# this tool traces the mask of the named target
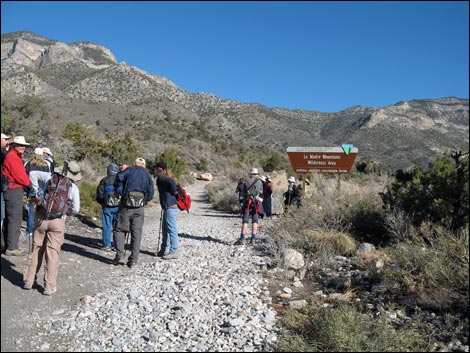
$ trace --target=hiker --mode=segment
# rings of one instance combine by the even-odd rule
[[[29,290],[33,288],[37,279],[37,275],[41,267],[44,258],[45,259],[44,274],[44,286],[43,295],[49,296],[53,294],[57,291],[57,279],[59,267],[59,258],[61,247],[64,242],[65,224],[67,216],[76,215],[80,209],[80,196],[77,184],[82,178],[79,164],[72,160],[66,168],[66,162],[61,169],[61,175],[55,172],[47,183],[43,201],[39,205],[36,211],[36,218],[35,227],[33,235],[33,246],[32,251],[28,258],[25,270],[23,274],[23,289]],[[54,213],[50,213],[49,202],[54,205]],[[54,197],[55,192],[58,192],[55,198]]]
[[[238,193],[239,207],[239,213],[240,217],[243,213],[242,212],[243,204],[245,197],[245,180],[247,180],[243,177],[241,178],[240,178],[236,188],[235,192]]]
[[[263,185],[263,194],[262,196],[263,200],[262,205],[264,213],[267,218],[270,218],[272,214],[272,202],[273,186],[272,181],[269,176],[266,176]]]
[[[5,204],[3,192],[4,192],[3,187],[4,184],[6,188],[6,179],[4,178],[3,171],[3,166],[4,160],[9,148],[9,144],[12,137],[2,133],[1,136],[1,167],[2,171],[1,176],[1,185],[2,183],[1,192],[1,228],[3,233],[3,221],[5,217]],[[2,249],[4,244],[3,243],[4,239],[2,233]]]
[[[301,175],[299,178],[299,182],[297,185],[297,197],[295,201],[295,202],[298,208],[302,206],[302,201],[303,197],[302,192],[303,188],[303,184],[302,182],[303,178]],[[305,189],[303,192],[304,195],[306,195],[307,191],[307,186],[311,184],[310,183],[309,179],[305,179]]]
[[[235,245],[243,245],[245,242],[245,236],[248,229],[248,224],[251,217],[252,223],[252,234],[249,243],[252,244],[256,241],[257,229],[258,229],[259,213],[262,206],[261,205],[262,200],[261,196],[263,189],[263,184],[258,175],[258,168],[251,168],[250,175],[245,182],[245,192],[246,196],[243,205],[243,216],[242,227],[240,237],[235,243]]]
[[[152,178],[145,167],[146,163],[144,158],[139,157],[134,161],[134,165],[125,169],[117,174],[115,179],[114,186],[116,189],[116,196],[121,196],[116,222],[114,229],[114,244],[116,252],[116,256],[113,261],[113,265],[124,265],[126,235],[130,230],[131,240],[131,253],[126,264],[129,268],[133,268],[137,263],[141,245],[143,225],[144,223],[144,207],[154,196],[154,188]]]
[[[8,182],[4,190],[5,210],[5,217],[3,233],[4,241],[4,251],[6,255],[21,256],[25,254],[24,250],[19,249],[19,239],[21,232],[21,227],[23,215],[23,196],[25,190],[29,191],[31,186],[30,179],[25,169],[22,158],[29,143],[27,143],[24,136],[15,136],[10,144],[10,148],[4,160],[2,168],[2,172]]]
[[[129,167],[129,165],[124,163],[120,163],[122,164],[119,164],[119,172],[123,171]]]
[[[168,169],[165,162],[160,162],[156,164],[156,171],[157,175],[156,182],[159,193],[159,198],[162,211],[162,243],[157,255],[162,257],[164,259],[174,259],[178,257],[178,239],[177,218],[177,214],[179,210],[176,203],[177,185],[176,179]]]
[[[53,155],[51,151],[48,147],[43,147],[42,149],[44,158],[50,166],[51,173],[53,173],[56,167],[57,167],[57,163],[52,159]]]
[[[298,186],[296,183],[295,179],[292,175],[288,180],[288,187],[287,191],[283,194],[284,198],[285,210],[287,211],[290,205],[295,204],[299,207],[298,203],[299,193]]]
[[[113,225],[115,224],[120,198],[115,196],[115,191],[114,182],[119,169],[116,164],[112,163],[107,166],[106,171],[107,175],[99,182],[96,193],[96,200],[102,207],[102,250],[109,252],[112,250],[112,239]]]
[[[31,190],[27,192],[28,207],[27,230],[28,239],[31,240],[32,234],[34,229],[35,211],[37,204],[37,200],[42,198],[45,188],[46,183],[51,179],[51,173],[50,164],[47,163],[43,156],[43,152],[42,148],[36,148],[33,155],[28,160],[25,164],[25,168],[31,182]]]

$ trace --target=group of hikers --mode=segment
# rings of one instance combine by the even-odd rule
[[[1,133],[1,169],[2,253],[6,256],[24,256],[27,252],[19,248],[24,204],[25,200],[28,207],[27,227],[28,247],[28,259],[23,274],[23,288],[29,290],[37,286],[37,276],[44,259],[44,295],[51,295],[57,291],[57,279],[59,267],[59,257],[65,234],[65,221],[68,216],[77,215],[80,209],[80,194],[77,184],[82,178],[80,164],[75,161],[65,162],[59,167],[52,159],[52,153],[48,147],[36,148],[27,161],[23,160],[26,150],[30,145],[23,136],[11,136]],[[126,265],[131,269],[137,264],[140,250],[144,220],[144,207],[154,196],[154,182],[146,167],[146,160],[139,156],[130,166],[124,163],[117,165],[111,162],[106,169],[106,176],[101,179],[96,191],[96,201],[102,205],[103,242],[102,250],[110,252],[113,246],[117,256],[111,261],[115,265]],[[162,212],[161,216],[162,242],[156,255],[166,259],[177,259],[178,241],[178,233],[176,219],[178,209],[176,200],[177,190],[177,180],[163,161],[156,164],[156,180]],[[125,260],[125,246],[129,236],[131,249],[127,262]]]
[[[258,223],[260,218],[270,218],[273,213],[272,209],[273,199],[274,185],[269,176],[259,176],[258,168],[251,168],[248,178],[240,178],[235,191],[238,195],[239,205],[239,213],[243,220],[241,232],[239,239],[235,243],[235,245],[241,245],[245,244],[245,240],[248,229],[248,224],[251,219],[252,225],[252,233],[248,243],[252,244],[256,242],[257,238]],[[300,179],[298,185],[295,179],[292,175],[288,180],[288,186],[287,191],[283,193],[284,198],[285,212],[287,212],[291,204],[301,208],[302,192],[302,184]],[[310,184],[308,179],[306,179],[307,186]]]
[[[37,285],[37,275],[45,259],[43,295],[50,295],[56,292],[60,250],[64,242],[66,216],[77,215],[80,209],[80,194],[77,184],[82,178],[80,164],[75,161],[65,162],[60,166],[52,159],[53,155],[48,147],[37,147],[27,160],[23,160],[26,150],[30,145],[23,136],[12,137],[2,133],[2,178],[1,187],[2,207],[2,254],[9,256],[22,256],[27,253],[19,247],[25,199],[28,211],[26,231],[29,255],[23,275],[23,289],[31,289]],[[100,181],[96,190],[96,201],[102,206],[102,250],[108,252],[115,251],[115,256],[111,263],[117,266],[126,265],[131,269],[138,263],[144,222],[144,206],[154,198],[154,182],[147,168],[145,158],[139,157],[133,161],[132,165],[110,163],[106,168],[106,175]],[[242,225],[240,236],[235,245],[244,245],[250,219],[252,224],[250,244],[256,243],[259,218],[270,218],[272,214],[272,198],[274,186],[269,176],[259,176],[258,168],[251,168],[249,176],[239,180],[236,190],[239,196]],[[177,197],[181,187],[165,163],[161,161],[155,165],[156,184],[162,211],[160,222],[162,241],[155,255],[167,259],[174,259],[178,257],[178,239],[177,214],[180,208]],[[288,188],[284,195],[284,203],[287,209],[290,205],[301,206],[301,184],[296,185],[294,176],[288,179]],[[125,247],[130,238],[130,256],[125,260]]]

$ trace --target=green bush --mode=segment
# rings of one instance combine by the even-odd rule
[[[417,226],[426,221],[443,225],[451,225],[454,230],[467,227],[469,222],[469,185],[468,156],[457,160],[447,152],[441,157],[437,158],[435,162],[429,164],[429,169],[425,170],[419,166],[414,167],[410,172],[397,171],[396,180],[387,186],[387,191],[381,195],[385,207],[392,209],[401,209],[412,216],[413,224]]]
[[[261,161],[261,165],[264,171],[270,173],[268,172],[272,172],[282,165],[283,161],[282,155],[278,152],[276,151],[272,151],[270,156],[264,160]]]
[[[95,201],[96,195],[96,191],[98,184],[90,183],[82,181],[78,184],[80,195],[80,213],[88,215],[88,216],[101,217],[101,212],[102,208],[100,204]]]
[[[183,159],[180,153],[174,148],[168,148],[162,153],[156,155],[155,160],[155,164],[162,161],[168,165],[167,166],[176,177],[179,178],[188,172],[187,162]]]

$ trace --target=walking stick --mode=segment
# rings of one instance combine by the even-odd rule
[[[129,230],[125,232],[125,240],[124,249],[125,247],[124,257],[126,256],[127,248],[127,246],[129,238],[130,231]]]
[[[162,207],[161,212],[160,220],[159,231],[157,245],[157,255],[159,251],[160,241],[161,231],[162,225],[163,209]]]

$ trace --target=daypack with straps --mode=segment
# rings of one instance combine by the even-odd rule
[[[246,204],[245,211],[247,213],[251,212],[254,213],[259,213],[260,206],[263,199],[261,198],[262,190],[260,190],[255,186],[259,179],[255,177],[255,180],[248,186],[247,187],[245,183],[246,190],[245,195],[246,195],[245,206]]]
[[[69,208],[69,191],[72,186],[72,181],[68,178],[62,175],[57,173],[53,173],[49,184],[44,192],[44,197],[42,200],[41,205],[46,212],[47,219],[53,219],[61,217],[66,214]]]
[[[183,186],[177,184],[176,188],[177,192],[176,197],[176,202],[178,207],[181,211],[185,211],[189,212],[191,205],[191,198],[189,194],[186,191]]]
[[[115,174],[107,176],[104,182],[104,193],[103,204],[108,207],[118,207],[121,199],[121,195],[117,196],[115,192],[114,182],[116,177],[116,175]]]

